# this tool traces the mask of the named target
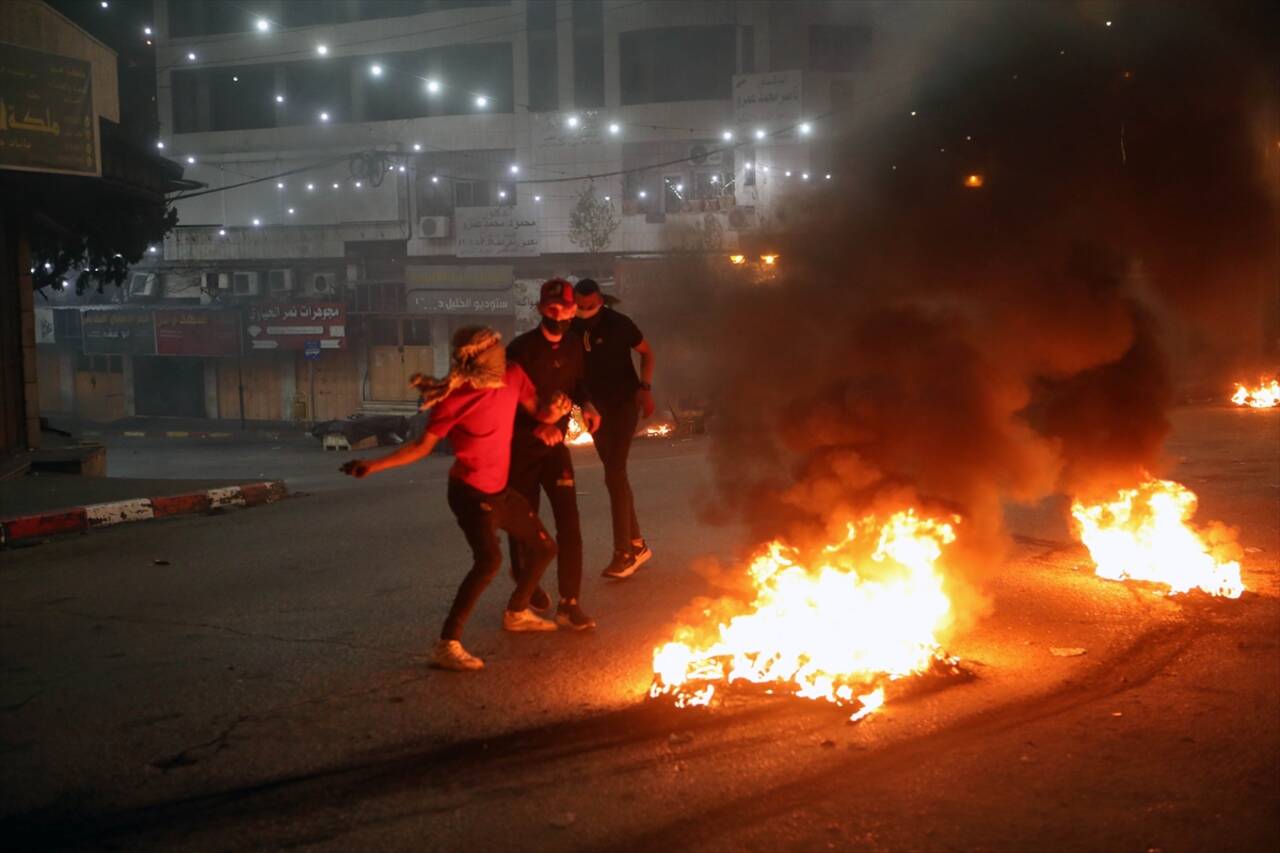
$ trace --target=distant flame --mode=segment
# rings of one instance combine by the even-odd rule
[[[1229,558],[1239,553],[1230,530],[1216,522],[1198,530],[1190,521],[1196,510],[1198,496],[1177,482],[1149,479],[1137,488],[1120,490],[1110,501],[1087,505],[1076,499],[1072,505],[1072,514],[1077,522],[1079,536],[1089,550],[1099,576],[1111,580],[1139,580],[1166,585],[1171,595],[1198,589],[1215,596],[1238,598],[1244,592],[1240,562]]]
[[[1280,406],[1280,380],[1274,379],[1268,381],[1260,379],[1257,386],[1250,388],[1243,384],[1237,384],[1235,392],[1231,399],[1236,405],[1252,408],[1269,408]]]
[[[679,627],[673,640],[654,650],[651,696],[671,695],[679,707],[707,705],[721,688],[739,681],[765,685],[796,696],[858,707],[851,719],[860,719],[884,704],[884,682],[928,670],[942,655],[937,634],[951,623],[951,605],[937,564],[946,546],[955,541],[954,524],[921,517],[909,508],[881,521],[872,516],[848,524],[845,541],[806,553],[775,540],[759,553],[747,569],[755,588],[752,602],[723,601],[704,611],[706,624]]]
[[[667,423],[651,424],[645,427],[642,433],[645,437],[666,437],[672,435],[674,431],[673,425]]]

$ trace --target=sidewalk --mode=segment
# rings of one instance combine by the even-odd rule
[[[55,474],[37,474],[0,482],[0,544],[7,545],[22,541],[29,542],[57,534],[79,532],[116,524],[204,512],[229,506],[248,507],[274,502],[287,496],[288,490],[282,480],[246,483],[226,480],[178,480],[113,478]]]
[[[238,420],[219,420],[192,418],[154,417],[130,417],[107,423],[100,423],[53,415],[48,418],[52,427],[71,433],[74,437],[89,440],[100,440],[107,437],[161,439],[189,439],[232,441],[275,441],[310,438],[309,426],[281,421],[246,421],[242,430]]]

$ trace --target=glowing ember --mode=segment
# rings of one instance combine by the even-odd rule
[[[937,634],[951,622],[951,605],[937,564],[945,547],[955,539],[953,524],[920,517],[912,510],[904,510],[882,522],[871,516],[849,525],[846,540],[806,554],[775,540],[756,556],[748,570],[756,596],[749,602],[724,600],[704,611],[706,625],[679,627],[673,640],[654,650],[652,697],[671,695],[679,707],[707,705],[721,687],[741,681],[769,686],[772,691],[858,707],[851,719],[858,720],[884,704],[884,682],[927,670],[942,657]]]
[[[673,426],[668,423],[662,423],[658,424],[653,424],[645,427],[641,434],[646,437],[667,437],[673,434],[674,430]]]
[[[1217,521],[1199,530],[1189,522],[1196,509],[1197,495],[1174,481],[1150,479],[1137,488],[1121,490],[1111,501],[1088,505],[1074,500],[1071,511],[1078,524],[1078,534],[1090,552],[1098,575],[1109,580],[1138,580],[1168,585],[1170,595],[1198,589],[1215,596],[1237,598],[1244,592],[1239,561],[1231,559],[1240,553],[1231,531]]]
[[[1273,379],[1268,382],[1260,379],[1256,387],[1250,388],[1243,384],[1237,384],[1235,392],[1232,397],[1232,402],[1239,406],[1254,408],[1269,408],[1280,406],[1280,380]]]

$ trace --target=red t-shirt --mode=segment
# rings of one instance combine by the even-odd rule
[[[509,473],[512,436],[516,407],[521,399],[536,393],[529,378],[519,364],[508,364],[502,388],[475,389],[469,382],[459,387],[432,408],[426,431],[441,438],[448,436],[457,456],[449,475],[488,495],[500,492],[506,487]]]

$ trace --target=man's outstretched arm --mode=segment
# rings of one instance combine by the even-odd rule
[[[344,473],[357,478],[362,478],[371,474],[413,463],[429,455],[441,438],[430,432],[424,431],[421,437],[415,441],[405,443],[392,452],[382,457],[366,460],[350,460],[339,469]]]

